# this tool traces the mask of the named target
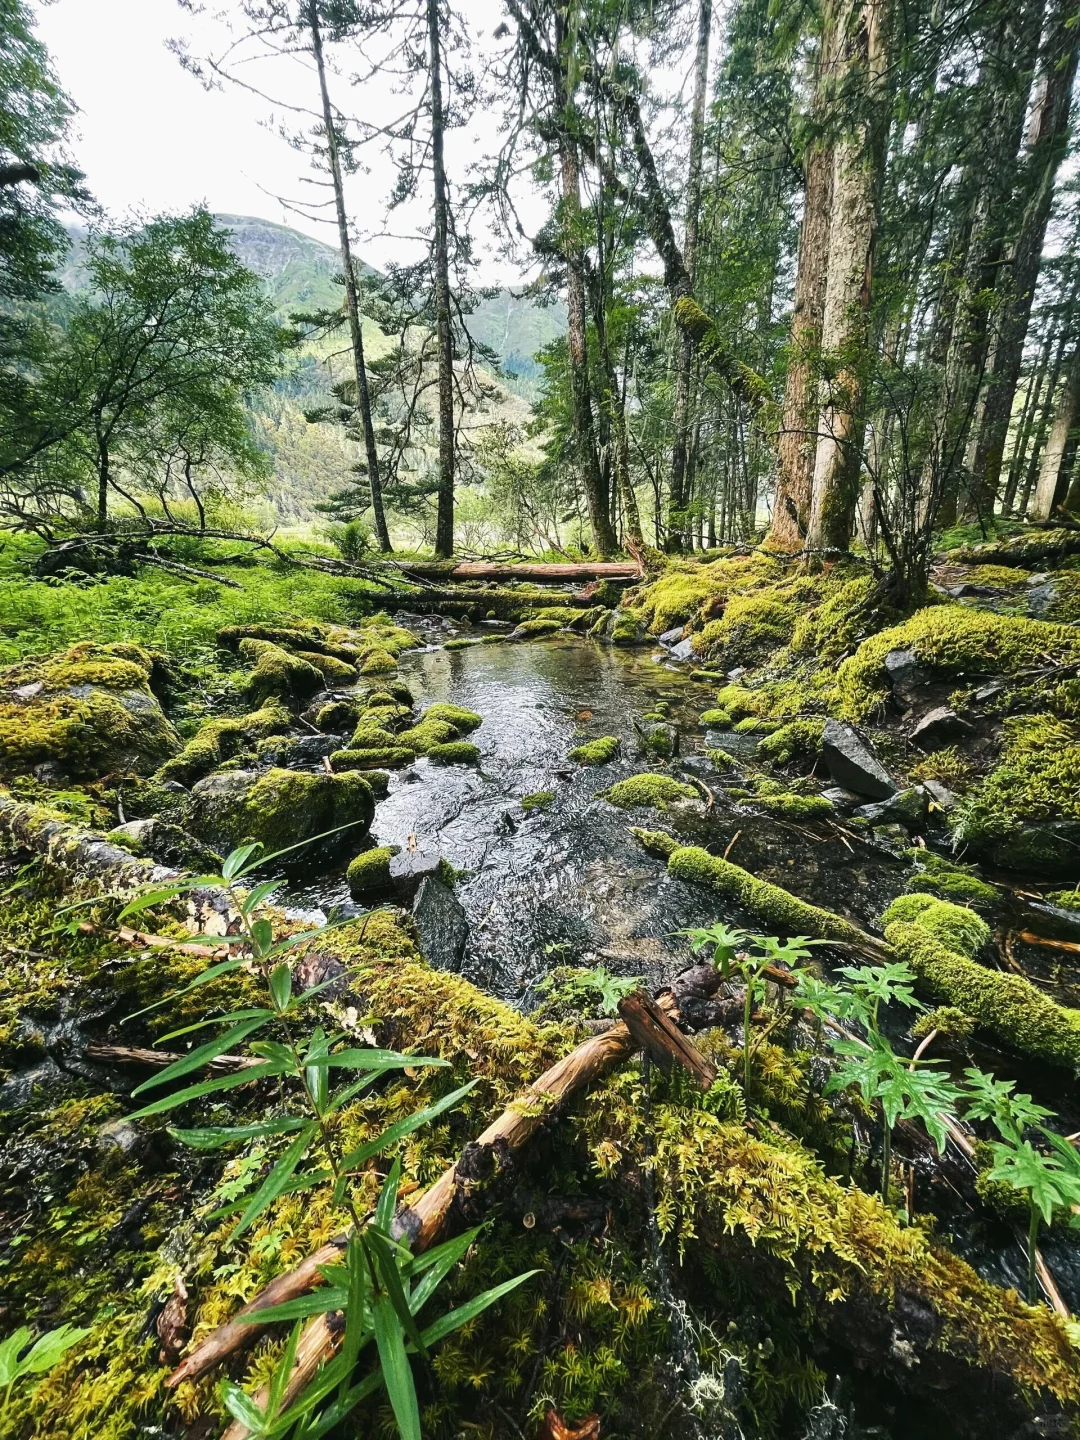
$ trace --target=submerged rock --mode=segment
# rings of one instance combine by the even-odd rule
[[[829,718],[824,727],[822,752],[832,778],[842,787],[873,799],[883,800],[895,793],[896,787],[886,771],[868,746],[851,726]]]
[[[436,968],[456,972],[460,969],[469,935],[469,926],[462,906],[448,886],[433,874],[428,874],[423,879],[416,894],[412,909],[413,920],[418,934],[421,951],[429,963]]]

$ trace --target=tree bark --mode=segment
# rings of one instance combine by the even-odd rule
[[[1052,202],[1057,172],[1068,146],[1070,105],[1080,49],[1080,26],[1076,25],[1075,0],[1055,0],[1049,18],[1040,64],[1038,100],[1029,125],[1029,151],[1022,178],[1023,221],[1011,258],[1010,274],[993,351],[990,380],[981,397],[969,441],[966,465],[971,477],[965,517],[976,518],[993,513],[1014,397],[1020,374],[1024,345]]]
[[[676,327],[676,388],[673,419],[673,442],[669,490],[668,549],[681,549],[686,539],[686,508],[690,498],[687,471],[691,418],[694,343],[685,328]],[[705,104],[708,79],[712,0],[699,0],[694,89],[691,119],[683,260],[691,295],[695,281],[701,189]]]
[[[1035,521],[1049,521],[1055,507],[1063,465],[1071,435],[1080,416],[1080,346],[1078,346],[1069,363],[1064,384],[1060,390],[1049,435],[1043,455],[1034,497],[1028,511],[1028,518]]]
[[[821,346],[832,199],[833,148],[821,138],[813,140],[805,157],[804,208],[799,237],[796,278],[781,431],[777,443],[777,481],[768,544],[777,550],[798,551],[805,545],[810,513],[817,435],[817,358]],[[815,84],[819,85],[828,62],[828,47],[831,42],[831,9],[825,11]]]
[[[822,350],[837,366],[820,412],[807,540],[809,549],[848,549],[857,496],[864,415],[865,365],[867,357],[873,251],[877,227],[881,153],[880,93],[884,75],[884,0],[846,0],[838,14],[834,84],[845,88],[853,78],[859,87],[862,113],[854,118],[847,133],[836,140],[833,159],[833,189],[826,290],[822,322]]]
[[[454,548],[455,418],[452,326],[451,322],[448,249],[448,209],[444,155],[444,121],[439,0],[427,0],[431,104],[431,128],[435,215],[435,290],[437,334],[439,415],[439,473],[435,553],[444,558],[452,556]]]
[[[392,549],[384,510],[379,463],[366,370],[358,289],[345,206],[338,137],[328,89],[317,0],[310,0],[308,7],[308,22],[319,81],[325,136],[335,203],[358,405],[364,438],[366,461],[377,542],[382,553],[389,553]]]

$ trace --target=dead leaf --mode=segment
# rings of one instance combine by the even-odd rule
[[[549,1407],[538,1433],[537,1440],[600,1440],[600,1416],[596,1413],[592,1413],[575,1425],[568,1424],[553,1407]]]

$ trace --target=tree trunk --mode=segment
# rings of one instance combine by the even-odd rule
[[[1042,460],[1034,498],[1028,512],[1028,518],[1035,521],[1048,521],[1053,513],[1063,466],[1070,439],[1080,413],[1080,346],[1078,346],[1070,361],[1063,386],[1058,397],[1053,421]]]
[[[967,467],[972,477],[965,514],[973,518],[993,513],[1013,403],[1022,363],[1024,345],[1053,197],[1057,171],[1068,146],[1070,105],[1080,49],[1080,26],[1076,25],[1075,0],[1055,0],[1048,21],[1047,35],[1040,59],[1041,76],[1038,100],[1029,125],[1030,148],[1022,179],[1023,220],[1011,259],[1011,271],[993,355],[991,377],[981,399],[968,448]]]
[[[1040,406],[1043,402],[1043,389],[1053,345],[1053,335],[1048,332],[1040,348],[1039,354],[1029,379],[1019,422],[1005,490],[1002,499],[1002,509],[1005,514],[1011,513],[1015,507],[1016,497]]]
[[[821,344],[826,285],[833,174],[833,150],[823,139],[813,140],[805,159],[804,209],[799,236],[796,278],[781,432],[777,444],[777,481],[768,545],[779,550],[799,551],[805,544],[810,512],[817,434],[817,359]],[[831,10],[826,10],[818,60],[816,86],[821,84],[831,42]]]
[[[455,405],[454,400],[453,339],[451,322],[448,249],[448,211],[444,157],[444,124],[439,0],[427,0],[431,105],[431,132],[434,193],[435,250],[434,254],[438,365],[439,423],[439,473],[435,551],[437,556],[449,558],[454,552]]]
[[[694,342],[684,328],[676,327],[676,388],[673,418],[673,443],[669,492],[668,549],[680,550],[686,539],[686,507],[689,501],[687,467],[691,420]],[[704,122],[708,77],[712,0],[700,0],[695,61],[695,83],[691,120],[683,258],[691,295],[694,287],[701,192]]]
[[[327,150],[335,203],[358,405],[364,437],[367,469],[377,542],[383,554],[392,550],[384,509],[379,465],[367,378],[357,280],[352,254],[345,205],[338,139],[327,83],[317,0],[309,0],[308,22],[319,81]]]
[[[835,81],[843,89],[854,79],[862,93],[863,115],[854,118],[847,133],[838,139],[834,147],[832,205],[826,290],[822,324],[822,352],[839,358],[839,365],[820,413],[807,541],[809,549],[848,549],[859,479],[873,250],[877,226],[882,140],[880,94],[884,73],[884,0],[847,0],[840,11],[837,25]]]

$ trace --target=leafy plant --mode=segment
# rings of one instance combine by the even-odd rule
[[[333,1202],[345,1207],[354,1225],[345,1274],[326,1271],[330,1288],[260,1315],[260,1319],[288,1320],[343,1308],[347,1313],[346,1337],[339,1356],[319,1374],[300,1400],[285,1409],[299,1332],[297,1328],[275,1373],[264,1409],[232,1382],[223,1382],[223,1401],[230,1412],[257,1436],[322,1435],[367,1394],[385,1383],[404,1440],[419,1440],[418,1409],[408,1354],[427,1356],[427,1347],[529,1277],[522,1276],[485,1294],[467,1306],[421,1333],[414,1317],[466,1248],[471,1236],[416,1258],[390,1234],[400,1174],[396,1160],[372,1221],[359,1213],[351,1192],[351,1179],[375,1157],[458,1103],[476,1084],[473,1080],[389,1126],[383,1133],[343,1155],[337,1143],[333,1116],[386,1073],[407,1068],[446,1066],[444,1060],[349,1044],[347,1034],[318,1027],[302,1039],[295,1035],[297,1015],[330,981],[295,995],[286,953],[311,938],[314,931],[278,938],[264,908],[282,881],[264,880],[243,891],[240,882],[286,851],[263,857],[260,846],[249,842],[228,854],[218,876],[201,876],[144,891],[123,909],[120,919],[167,902],[195,887],[219,886],[227,892],[239,916],[248,955],[211,964],[176,995],[157,1001],[139,1015],[242,966],[253,968],[266,984],[267,1003],[201,1020],[161,1037],[162,1042],[217,1026],[219,1033],[137,1087],[135,1096],[181,1082],[243,1044],[254,1063],[221,1076],[186,1083],[145,1105],[131,1118],[146,1118],[260,1079],[276,1079],[287,1113],[250,1124],[169,1129],[176,1140],[203,1151],[235,1143],[289,1137],[286,1146],[253,1194],[241,1194],[211,1213],[212,1221],[240,1211],[233,1237],[240,1235],[282,1195],[331,1185]],[[350,1383],[360,1350],[374,1337],[380,1372],[357,1387]],[[314,1407],[336,1389],[339,1395],[326,1416],[312,1419]],[[345,1083],[332,1088],[331,1071],[343,1072]]]
[[[3,1392],[3,1401],[0,1407],[0,1425],[6,1419],[15,1383],[27,1376],[44,1374],[53,1368],[67,1351],[91,1333],[87,1330],[64,1324],[58,1328],[41,1334],[27,1350],[31,1337],[31,1330],[23,1325],[0,1343],[0,1388]]]
[[[619,1002],[626,996],[641,985],[643,978],[615,976],[601,965],[589,970],[573,971],[550,977],[540,986],[551,996],[557,989],[560,999],[570,1003],[596,1004],[602,1016],[613,1017],[617,1015]]]
[[[1003,1182],[1026,1195],[1029,1208],[1028,1244],[1028,1301],[1033,1304],[1037,1301],[1037,1247],[1040,1222],[1051,1223],[1055,1209],[1063,1209],[1080,1203],[1080,1155],[1066,1139],[1044,1132],[1052,1142],[1054,1153],[1047,1154],[1039,1150],[1028,1140],[1007,1140],[993,1143],[994,1163],[988,1179]]]
[[[753,935],[718,923],[710,927],[689,929],[679,932],[689,937],[691,948],[695,953],[711,950],[711,960],[726,981],[736,972],[745,984],[743,1027],[743,1092],[748,1096],[752,1054],[751,1025],[754,1004],[761,978],[770,967],[780,964],[796,969],[811,957],[810,946],[822,943],[803,936],[797,936],[785,941],[769,936]]]

